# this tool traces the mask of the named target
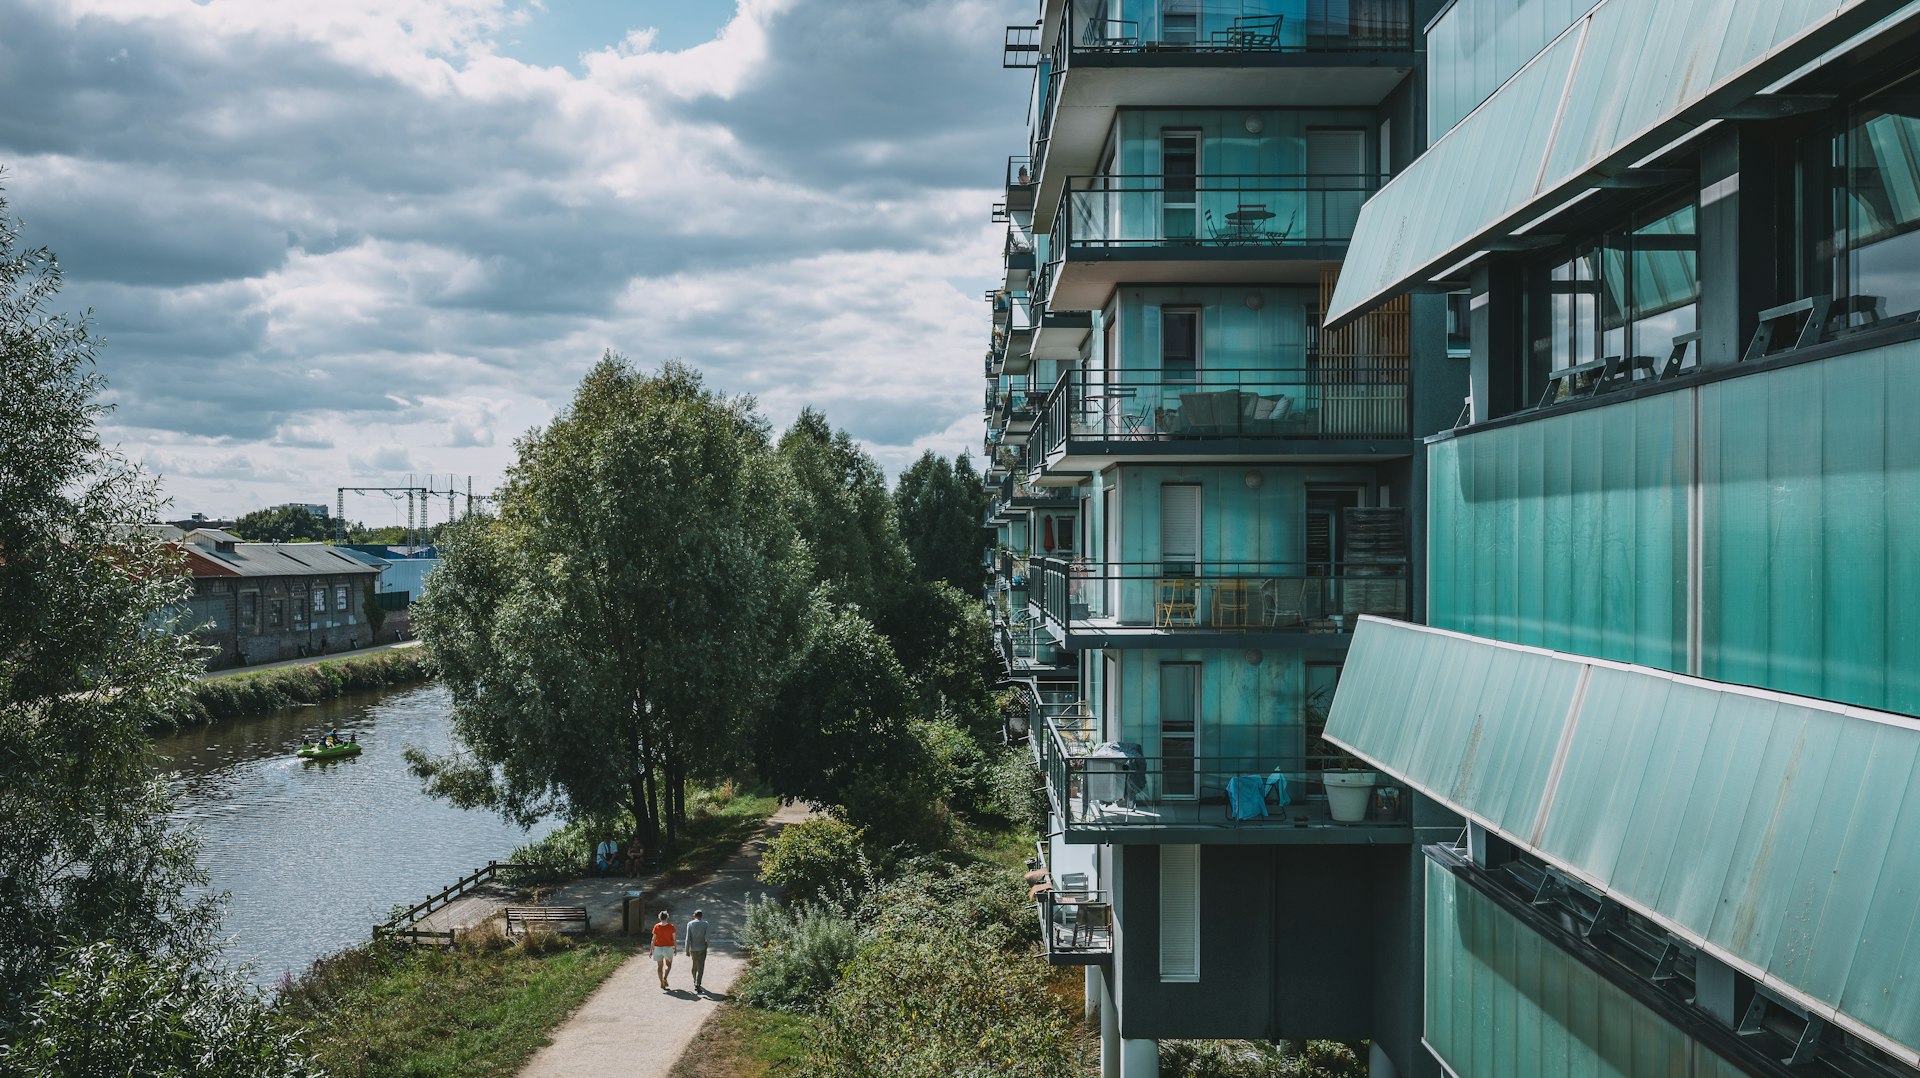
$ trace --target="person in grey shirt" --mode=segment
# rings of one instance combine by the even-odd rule
[[[703,911],[697,909],[686,926],[683,934],[685,951],[689,958],[696,992],[703,991],[702,984],[705,962],[707,955],[710,924],[703,919]]]

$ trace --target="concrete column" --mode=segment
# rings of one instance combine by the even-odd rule
[[[1090,1024],[1100,1015],[1101,971],[1099,965],[1089,965],[1084,968],[1085,974],[1084,1001],[1084,1020]]]
[[[1121,1059],[1121,1042],[1117,1018],[1109,983],[1103,974],[1100,978],[1100,995],[1099,1006],[1101,1037],[1101,1078],[1122,1078]]]
[[[1369,1078],[1399,1078],[1399,1073],[1392,1061],[1378,1043],[1371,1043],[1369,1052],[1368,1071]]]
[[[1122,1059],[1121,1078],[1160,1078],[1157,1040],[1147,1039],[1127,1039],[1122,1042]]]

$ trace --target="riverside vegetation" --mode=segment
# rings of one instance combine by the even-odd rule
[[[415,683],[432,678],[436,672],[429,651],[415,646],[362,655],[347,655],[317,662],[253,672],[241,672],[199,680],[191,686],[189,706],[174,722],[217,722],[300,705],[313,704],[335,699],[356,691]]]

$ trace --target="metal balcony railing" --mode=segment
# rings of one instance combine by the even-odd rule
[[[1256,255],[1263,249],[1344,244],[1350,242],[1362,204],[1379,189],[1380,177],[1366,174],[1216,174],[1182,178],[1157,175],[1072,176],[1061,196],[1052,231],[1053,258],[1072,257],[1077,250],[1156,247],[1201,249],[1228,254]]]
[[[1343,806],[1329,802],[1329,778],[1341,786],[1353,773],[1344,769],[1346,758],[1300,754],[1209,756],[1170,751],[1173,744],[1194,742],[1160,733],[1161,754],[1148,755],[1124,740],[1096,742],[1098,721],[1046,719],[1032,733],[1056,822],[1070,831],[1124,831],[1146,829],[1330,828],[1406,826],[1410,818],[1406,792],[1376,773],[1373,786],[1353,786],[1335,797],[1359,802]]]
[[[1033,169],[1033,158],[1027,155],[1008,156],[1006,168],[1006,185],[1009,189],[1030,186],[1035,182],[1036,176]]]
[[[1038,565],[1042,609],[1048,621],[1069,633],[1148,631],[1172,633],[1281,632],[1351,633],[1362,613],[1405,619],[1409,603],[1405,563],[1194,562],[1094,563],[1042,557]]]
[[[1106,890],[1081,888],[1043,890],[1035,898],[1048,960],[1054,964],[1084,964],[1113,953],[1113,910],[1110,893]]]
[[[1119,54],[1182,51],[1209,53],[1258,53],[1373,51],[1407,51],[1413,46],[1413,14],[1411,0],[1205,0],[1199,4],[1166,0],[1119,6],[1103,0],[1068,0],[1063,17],[1061,40],[1068,41],[1070,54]],[[1038,63],[1037,39],[1025,55]],[[1127,18],[1111,17],[1116,10]]]
[[[1034,439],[1051,452],[1060,451],[1068,440],[1117,442],[1206,439],[1357,439],[1408,438],[1411,432],[1409,373],[1405,361],[1356,356],[1303,369],[1207,369],[1179,372],[1111,372],[1068,370],[1050,393]]]

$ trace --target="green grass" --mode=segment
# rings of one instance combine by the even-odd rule
[[[323,960],[283,991],[281,1013],[308,1030],[308,1046],[328,1073],[337,1076],[506,1076],[515,1075],[555,1028],[631,954],[635,944],[617,938],[566,945],[506,946],[495,937],[453,949],[368,946]]]
[[[689,1049],[670,1073],[669,1078],[768,1078],[787,1073],[808,1054],[815,1018],[764,1009],[743,1004],[726,1003],[706,1023]]]
[[[719,867],[778,807],[778,799],[762,792],[743,790],[729,782],[713,788],[690,788],[686,802],[689,818],[674,842],[665,846],[660,855],[660,877],[663,885],[678,887],[703,877]],[[623,841],[634,832],[631,815],[623,813],[617,819],[574,821],[536,842],[517,848],[510,859],[523,863],[562,866],[561,871],[531,882],[548,882],[573,876],[588,863],[595,844],[609,834]]]
[[[434,667],[424,647],[410,647],[262,671],[238,673],[205,679],[194,683],[189,713],[176,717],[180,723],[215,722],[299,705],[323,702],[359,690],[424,681],[434,676]]]

